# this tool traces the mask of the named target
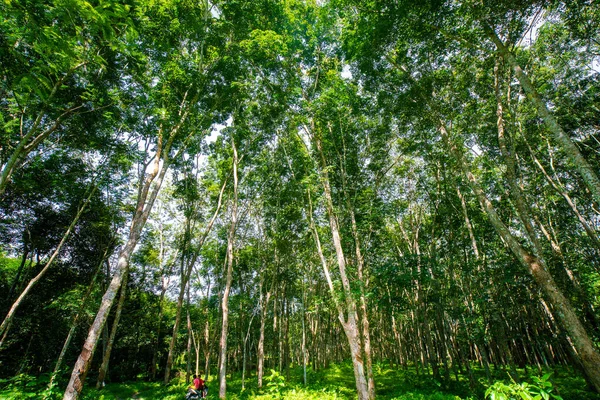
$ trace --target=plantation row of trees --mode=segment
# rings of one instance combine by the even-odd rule
[[[219,398],[226,398],[228,374],[236,370],[262,387],[267,367],[288,374],[292,365],[304,366],[304,382],[331,363],[351,359],[359,400],[376,398],[373,364],[382,361],[396,368],[411,367],[444,383],[463,374],[476,387],[473,369],[479,364],[492,384],[491,370],[506,369],[516,382],[522,378],[516,368],[535,369],[567,364],[582,372],[592,390],[600,392],[599,316],[600,248],[600,7],[592,0],[546,1],[428,1],[178,0],[150,1],[22,0],[0,4],[0,101],[1,115],[0,238],[3,250],[0,267],[0,376],[48,374],[50,393],[64,393],[64,399],[76,399],[84,387],[112,380],[148,379],[169,382],[177,374],[219,375]]]

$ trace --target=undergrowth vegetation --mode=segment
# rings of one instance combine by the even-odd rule
[[[478,384],[471,386],[465,376],[459,375],[443,381],[434,380],[430,374],[418,373],[414,368],[394,369],[379,363],[375,367],[377,398],[389,400],[472,400],[479,399],[510,400],[537,399],[544,400],[561,398],[565,400],[600,400],[600,396],[588,389],[584,380],[578,373],[570,368],[556,368],[539,375],[518,370],[524,380],[518,383],[512,381],[507,372],[502,370],[492,371],[494,384],[489,386],[483,370],[473,369]],[[356,399],[353,370],[351,364],[331,364],[328,369],[316,372],[310,370],[307,375],[308,386],[302,385],[302,367],[291,368],[289,375],[272,370],[266,373],[263,389],[257,390],[255,376],[246,377],[244,390],[240,374],[235,374],[228,379],[228,400],[315,400]],[[187,385],[181,375],[168,386],[158,382],[139,381],[107,384],[105,388],[98,390],[88,387],[81,396],[85,400],[153,399],[170,400],[184,400]],[[47,391],[48,375],[37,376],[18,375],[10,379],[0,380],[0,398],[8,400],[46,398],[50,400],[62,398],[61,385],[52,391]],[[211,376],[207,384],[209,388],[209,399],[218,399],[218,382],[216,376]]]

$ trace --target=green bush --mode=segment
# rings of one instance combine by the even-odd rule
[[[553,393],[555,389],[549,379],[551,375],[550,373],[540,377],[532,377],[534,383],[532,384],[526,382],[520,383],[513,382],[510,384],[505,384],[504,382],[498,381],[488,388],[485,393],[486,399],[488,398],[492,400],[550,400],[548,399],[562,400],[562,397],[554,393]]]

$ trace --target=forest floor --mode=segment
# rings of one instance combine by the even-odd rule
[[[255,376],[246,377],[245,390],[241,388],[241,375],[228,378],[227,398],[233,400],[272,400],[276,399],[293,400],[348,400],[356,398],[352,367],[350,363],[332,365],[325,370],[317,372],[308,372],[308,386],[302,385],[302,368],[291,368],[289,378],[274,371],[266,373],[263,391],[257,390]],[[474,369],[478,383],[476,387],[471,388],[466,376],[458,376],[442,382],[436,380],[430,375],[418,374],[414,368],[396,370],[380,364],[374,367],[376,385],[377,399],[394,400],[468,400],[483,399],[487,381],[482,370]],[[108,384],[101,390],[89,388],[83,392],[82,400],[126,400],[130,399],[153,400],[184,400],[186,391],[185,383],[174,380],[170,386],[142,381]],[[590,391],[581,376],[570,368],[560,367],[548,372],[554,373],[550,379],[558,393],[565,400],[600,400],[600,396]],[[0,399],[13,400],[30,398],[41,399],[40,395],[44,389],[43,380],[22,375],[17,379],[0,380]],[[209,399],[218,399],[218,383],[215,376],[208,380]],[[511,383],[506,371],[499,370],[494,373],[494,380],[502,380],[506,383]],[[524,381],[532,381],[525,371],[518,370]],[[49,399],[62,399],[61,393],[50,394]],[[537,375],[537,368],[528,372]]]

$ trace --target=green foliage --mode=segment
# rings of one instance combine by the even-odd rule
[[[246,390],[241,391],[241,377],[238,372],[227,378],[228,399],[237,400],[273,400],[277,399],[294,400],[348,400],[357,398],[351,363],[333,364],[328,368],[317,372],[308,370],[308,385],[302,385],[302,367],[297,367],[290,370],[290,379],[285,379],[284,374],[271,370],[270,375],[264,378],[268,383],[262,391],[256,388],[256,375],[246,376]],[[415,368],[393,369],[383,364],[376,364],[375,369],[377,399],[387,400],[472,400],[484,398],[484,386],[469,390],[464,379],[444,389],[439,389],[431,375],[417,375]],[[529,400],[597,400],[598,396],[582,390],[585,384],[583,380],[568,369],[556,369],[555,385],[550,382],[550,373],[541,377],[531,376],[527,379],[533,383],[517,388],[517,384],[498,381],[492,387],[496,388],[497,400],[506,392],[504,399]],[[149,400],[178,400],[183,398],[189,385],[180,378],[173,380],[169,386],[158,383],[139,380],[120,383],[109,383],[101,391],[87,386],[81,398],[87,400],[100,399],[111,400],[135,398]],[[62,398],[62,384],[57,385],[50,391],[46,391],[49,375],[31,376],[23,373],[9,379],[0,379],[0,398],[10,400],[31,398],[42,393],[52,400]],[[210,398],[215,398],[218,390],[218,381],[214,376],[209,378],[208,385],[211,389]],[[486,380],[482,370],[476,368],[474,372],[482,383]],[[509,398],[514,393],[526,393],[524,398],[521,394]],[[561,396],[557,395],[557,387],[561,387]],[[513,389],[503,389],[512,385]],[[543,393],[548,393],[547,399]]]
[[[268,393],[275,398],[280,398],[281,392],[285,387],[285,377],[275,370],[271,368],[271,374],[265,377],[266,382],[267,380]]]
[[[549,379],[552,373],[548,373],[541,377],[532,376],[533,384],[525,382],[521,383],[514,382],[507,384],[501,381],[496,382],[485,391],[485,396],[491,400],[548,400],[551,398],[557,400],[563,400],[563,398],[555,393],[555,389]]]
[[[49,375],[45,374],[34,376],[26,374],[19,374],[7,379],[0,379],[0,397],[7,400],[32,399],[41,399],[39,398],[50,399],[58,398],[63,393],[59,393],[60,389],[55,385],[51,388],[47,387],[49,380]]]

